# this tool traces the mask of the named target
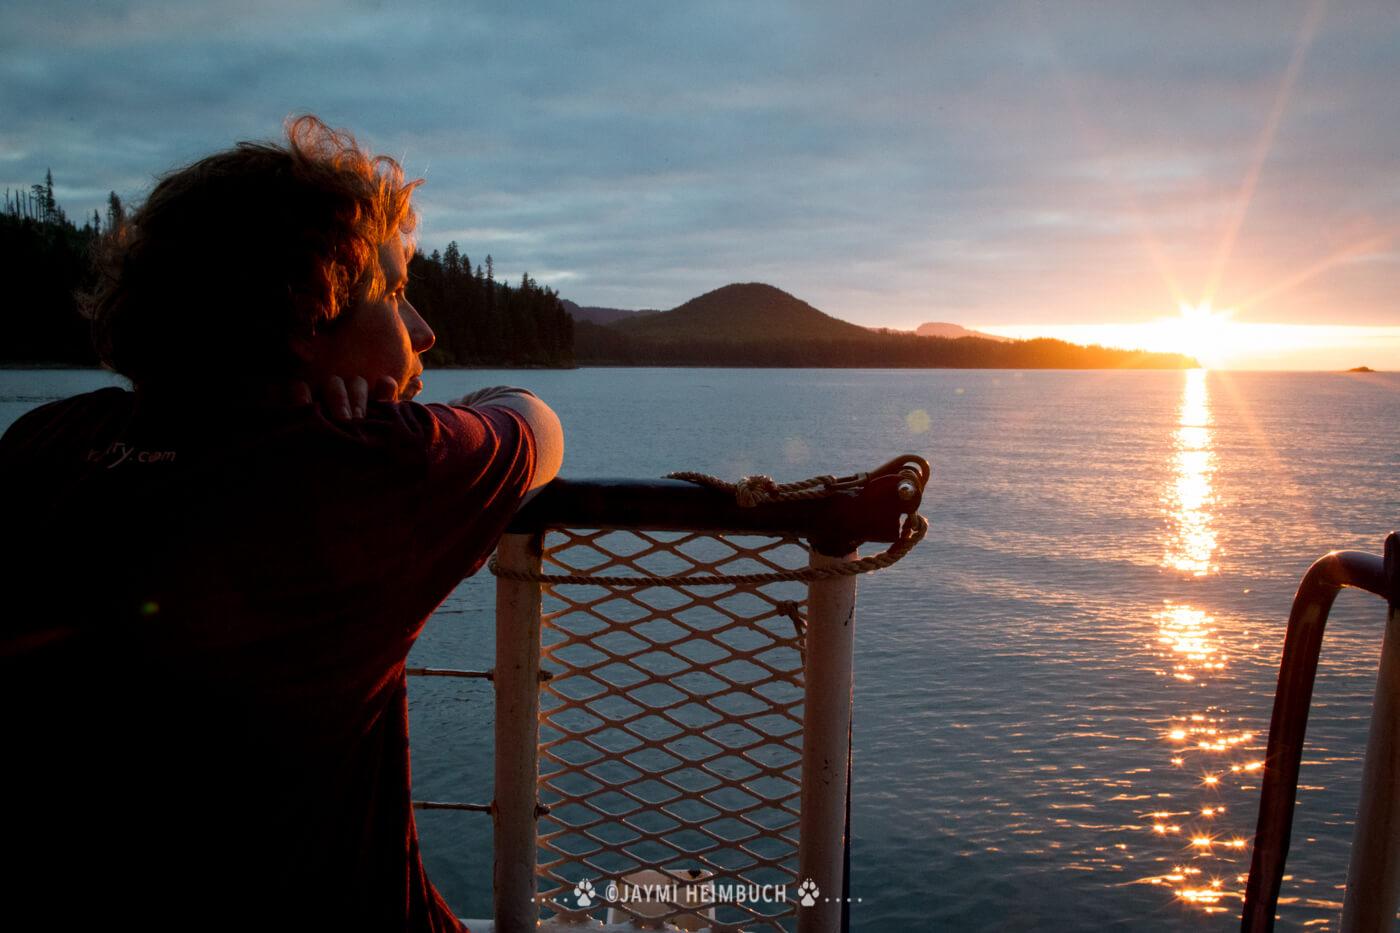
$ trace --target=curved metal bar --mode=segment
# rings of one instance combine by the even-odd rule
[[[1302,751],[1323,633],[1334,598],[1343,587],[1356,587],[1392,600],[1383,559],[1375,555],[1356,551],[1335,551],[1317,560],[1305,574],[1292,604],[1281,664],[1263,773],[1259,814],[1241,923],[1242,932],[1255,933],[1272,930],[1289,845]],[[1395,534],[1387,540],[1387,551],[1394,551]]]

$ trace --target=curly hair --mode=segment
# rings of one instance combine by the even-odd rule
[[[181,393],[197,386],[217,393],[244,392],[294,378],[299,365],[292,341],[331,327],[361,298],[379,299],[386,285],[377,255],[379,246],[398,237],[408,252],[416,219],[410,197],[421,180],[406,181],[399,163],[387,156],[366,154],[348,132],[332,129],[313,115],[288,119],[286,145],[246,141],[163,176],[142,206],[108,237],[100,256],[98,285],[88,303],[97,351],[107,365],[130,379],[140,393]]]

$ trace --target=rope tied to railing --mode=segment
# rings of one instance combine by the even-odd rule
[[[761,573],[737,574],[618,575],[558,574],[503,568],[494,554],[487,566],[496,577],[522,582],[538,582],[553,585],[585,585],[642,588],[647,587],[757,586],[786,581],[804,582],[858,575],[887,568],[902,559],[924,538],[929,526],[927,519],[915,511],[903,517],[896,540],[882,553],[822,567],[808,567]],[[864,484],[872,477],[898,471],[901,478],[900,498],[911,499],[920,493],[929,476],[927,463],[920,458],[902,457],[891,461],[878,470],[840,478],[826,474],[795,482],[779,484],[766,475],[753,475],[734,484],[704,473],[682,471],[668,474],[666,478],[682,480],[733,494],[740,507],[750,508],[769,502],[808,500],[823,498]]]
[[[580,585],[642,587],[666,586],[670,587],[735,586],[757,586],[776,582],[822,580],[862,574],[886,568],[901,560],[927,534],[928,520],[916,513],[907,517],[902,526],[898,540],[881,553],[852,561],[820,567],[806,567],[783,571],[747,574],[657,576],[653,575],[620,576],[616,575],[565,574],[536,573],[505,568],[493,557],[488,565],[491,573],[497,577],[523,582],[539,582],[554,585]]]
[[[737,483],[731,483],[707,474],[688,471],[667,473],[667,478],[687,481],[734,494],[737,504],[745,508],[772,501],[792,501],[821,498],[830,495],[844,484],[832,475],[823,475],[799,481],[782,484],[776,483],[771,477],[761,474],[746,477]]]

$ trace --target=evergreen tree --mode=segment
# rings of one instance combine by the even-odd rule
[[[53,191],[53,179],[51,169],[47,169],[44,187],[44,194],[43,209],[45,222],[52,223],[59,222],[59,213]]]
[[[115,232],[124,223],[125,211],[120,199],[114,191],[109,191],[107,218],[107,228],[109,232]]]
[[[430,365],[569,365],[572,361],[572,322],[553,292],[543,290],[525,273],[518,288],[494,281],[494,259],[474,274],[471,264],[454,242],[439,256],[426,258],[416,253],[410,267],[410,298],[438,337],[427,358]],[[458,274],[450,273],[449,259],[456,253]]]

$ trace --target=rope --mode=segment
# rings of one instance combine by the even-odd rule
[[[553,585],[584,585],[644,588],[648,587],[753,586],[790,581],[812,581],[857,575],[887,568],[900,560],[922,540],[929,527],[927,519],[915,512],[905,517],[896,541],[879,554],[825,567],[810,567],[765,573],[657,576],[653,575],[627,575],[553,574],[503,568],[494,554],[490,560],[488,570],[497,577],[522,582],[538,582]],[[734,494],[740,507],[752,507],[769,501],[790,501],[822,498],[865,480],[866,475],[840,480],[828,474],[781,485],[764,475],[750,476],[737,483],[730,483],[707,474],[691,472],[674,472],[666,477],[684,480]]]
[[[667,474],[667,478],[687,481],[734,494],[737,504],[743,507],[752,507],[766,502],[806,500],[820,498],[830,495],[843,483],[833,476],[825,475],[779,485],[770,477],[761,474],[747,477],[737,483],[731,483],[704,473],[682,471]]]

